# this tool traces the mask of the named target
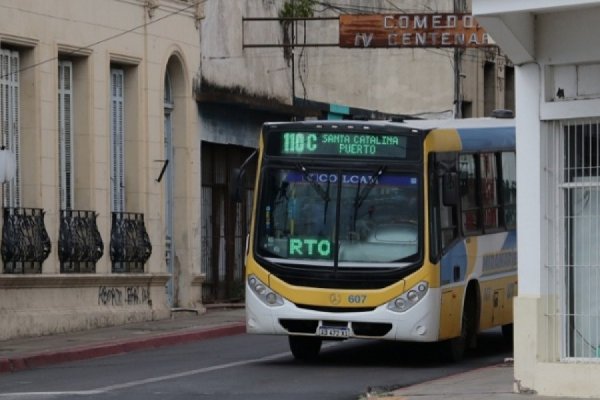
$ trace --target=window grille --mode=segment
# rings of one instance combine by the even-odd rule
[[[598,240],[600,233],[600,119],[556,121],[548,124],[548,135],[543,136],[547,196],[542,196],[545,203],[544,234],[548,236],[541,243],[547,243],[545,264],[547,271],[547,312],[548,356],[551,361],[560,360],[568,362],[600,362],[600,247]]]

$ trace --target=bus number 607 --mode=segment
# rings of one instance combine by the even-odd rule
[[[356,303],[360,304],[365,303],[367,296],[365,295],[349,295],[348,298],[348,302],[351,303],[356,304]]]

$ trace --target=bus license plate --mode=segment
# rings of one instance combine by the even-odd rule
[[[328,337],[345,338],[349,337],[349,333],[348,328],[342,327],[332,327],[320,326],[318,329],[318,334],[319,336]]]

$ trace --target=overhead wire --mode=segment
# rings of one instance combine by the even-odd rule
[[[412,12],[417,12],[425,10],[432,11],[432,8],[426,4],[422,4],[420,8],[401,8],[395,4],[390,0],[384,0],[392,7],[374,6],[366,6],[358,4],[347,4],[333,3],[330,1],[317,1],[316,4],[320,5],[326,9],[335,10],[342,12],[366,13],[381,12],[399,11],[407,13]]]
[[[181,9],[170,12],[163,16],[133,27],[84,46],[78,47],[63,54],[65,56],[76,54],[82,51],[89,50],[98,45],[104,43],[140,29],[154,24],[172,16],[180,14],[192,8],[207,2],[209,0],[199,0]],[[58,59],[58,55],[53,57],[49,58],[27,66],[21,68],[17,71],[10,72],[0,76],[0,79],[5,79],[10,75],[20,73]],[[1,8],[6,6],[0,6]]]

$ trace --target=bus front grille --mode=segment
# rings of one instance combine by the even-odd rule
[[[352,322],[352,328],[356,336],[375,337],[381,337],[386,335],[392,328],[392,324],[388,323]]]
[[[279,322],[283,328],[287,330],[290,333],[315,334],[317,329],[318,324],[318,320],[306,320],[284,319],[280,319]]]

